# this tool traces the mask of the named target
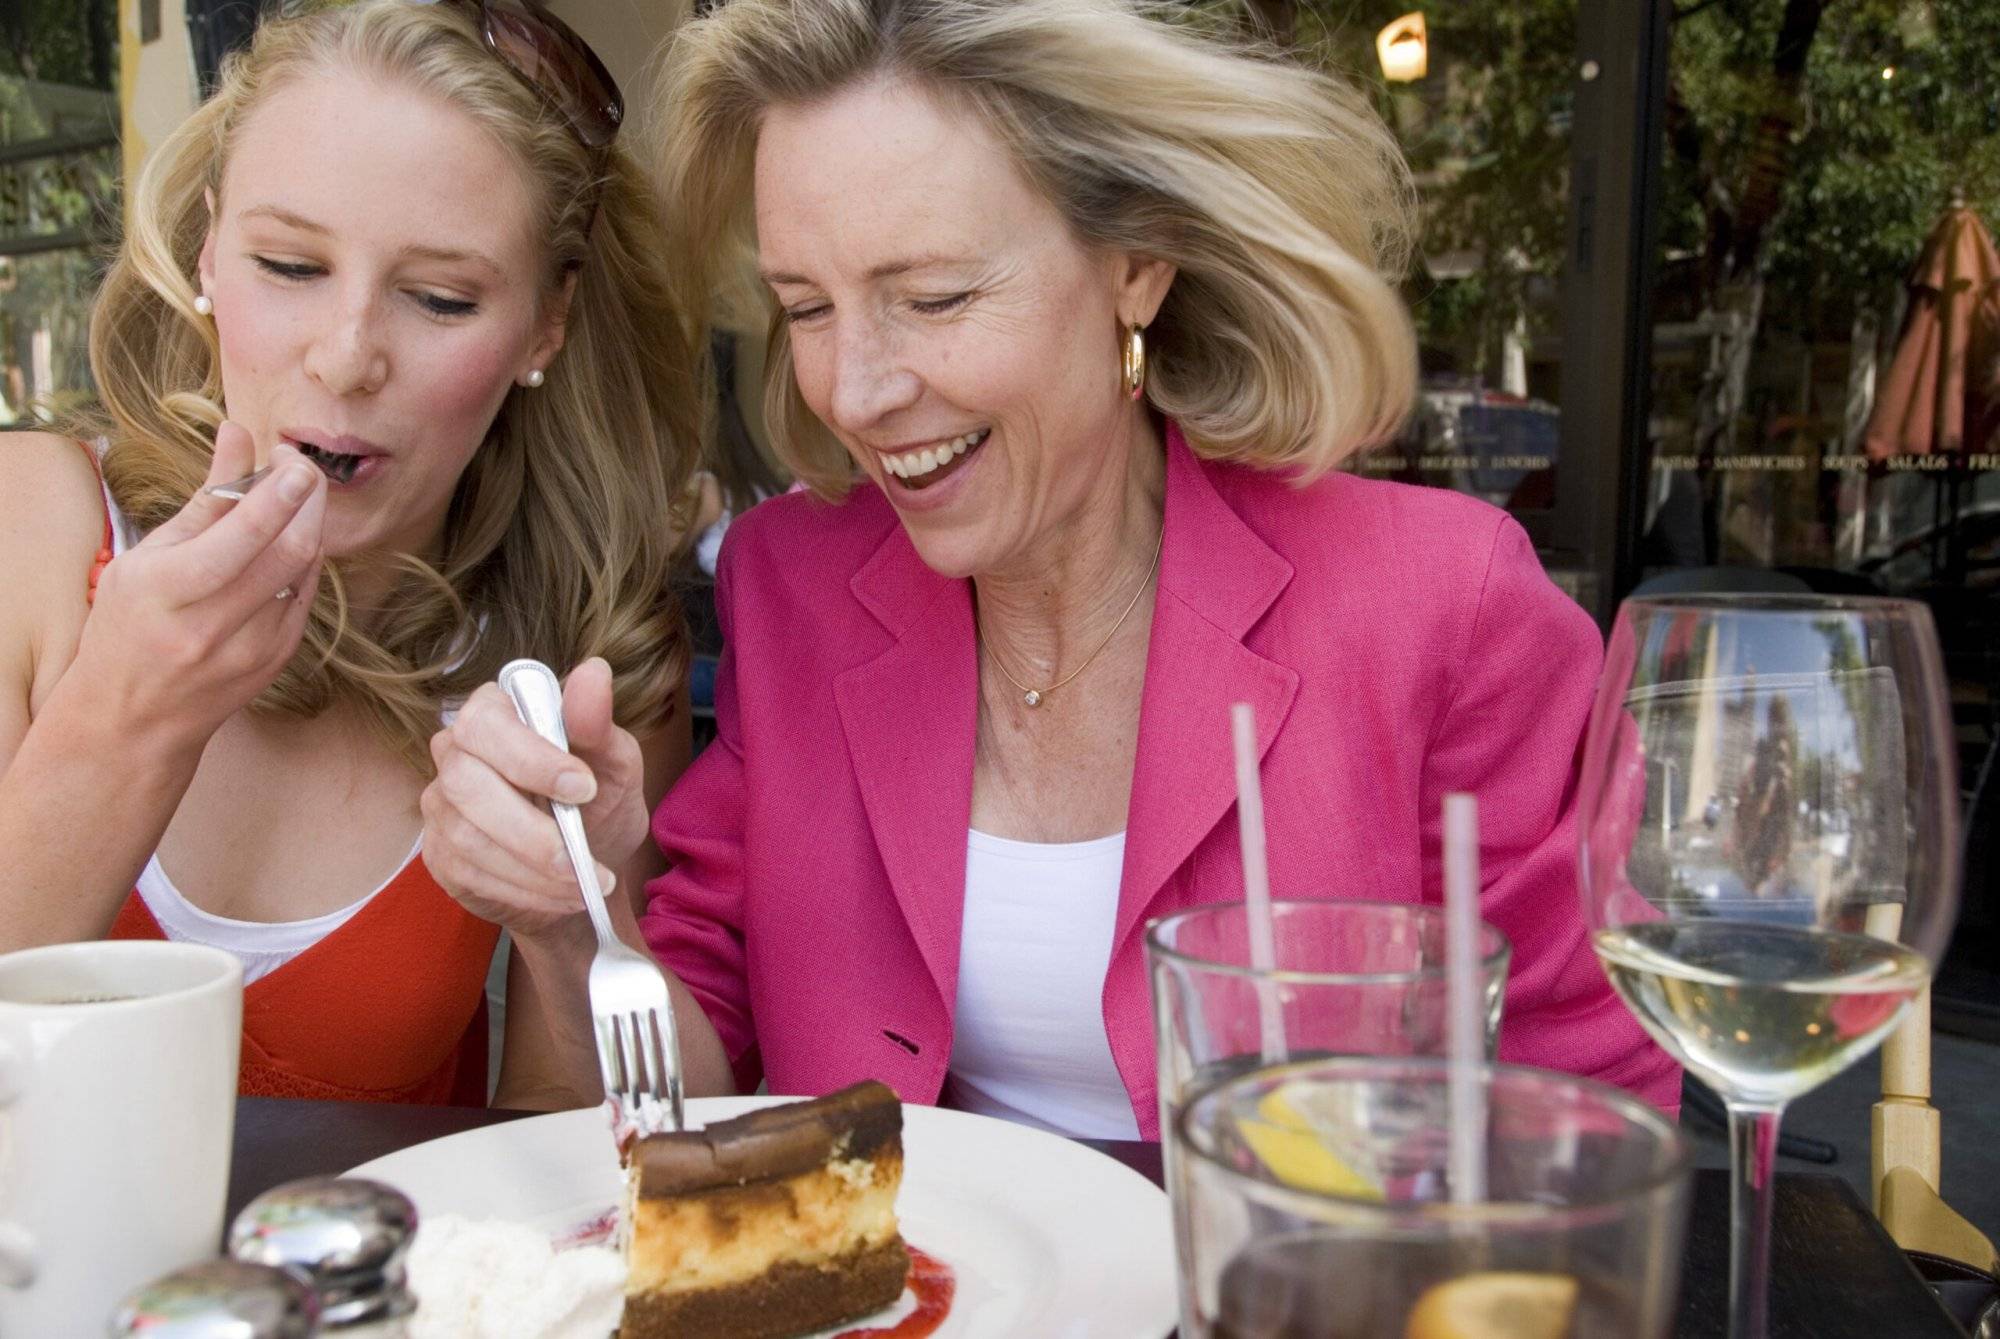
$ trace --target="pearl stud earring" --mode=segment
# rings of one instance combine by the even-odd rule
[[[533,368],[527,375],[525,385],[530,388],[540,388],[544,383],[546,378],[542,368]]]
[[[214,310],[212,300],[205,294],[198,294],[194,300],[193,305],[196,312],[203,316],[211,316]]]

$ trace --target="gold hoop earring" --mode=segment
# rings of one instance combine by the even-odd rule
[[[1143,329],[1136,324],[1128,326],[1123,344],[1121,387],[1129,399],[1136,401],[1142,398],[1145,390],[1147,371],[1147,353]]]

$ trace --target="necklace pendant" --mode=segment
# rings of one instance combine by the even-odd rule
[[[1026,705],[1030,708],[1037,707],[1042,699],[1042,694],[1037,690],[1030,689],[1024,695],[1023,699]]]

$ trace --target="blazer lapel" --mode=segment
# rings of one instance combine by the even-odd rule
[[[1128,823],[1127,852],[1113,942],[1114,955],[1144,919],[1170,877],[1235,805],[1235,786],[1230,707],[1248,701],[1255,711],[1260,761],[1274,742],[1298,690],[1297,672],[1250,649],[1242,640],[1289,583],[1294,570],[1229,507],[1179,434],[1170,426],[1165,514],[1166,536],[1149,650]]]
[[[1273,744],[1298,690],[1297,672],[1248,648],[1243,640],[1291,580],[1294,570],[1231,509],[1174,427],[1168,426],[1165,532],[1128,817],[1126,858],[1113,943],[1114,955],[1143,920],[1166,883],[1236,802],[1229,706],[1247,700],[1256,712],[1260,760]],[[868,821],[895,897],[948,1013],[956,995],[977,716],[976,643],[969,584],[939,576],[922,563],[898,523],[849,584],[895,641],[878,656],[835,677],[835,696]]]
[[[947,1012],[953,1008],[959,957],[976,728],[977,693],[974,631],[968,583],[943,578],[924,566],[898,524],[850,583],[856,595],[897,639],[884,653],[835,677],[834,694],[867,817],[894,895]]]

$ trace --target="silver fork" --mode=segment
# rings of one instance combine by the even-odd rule
[[[268,465],[237,479],[204,488],[206,494],[234,501],[242,501],[254,486],[270,474],[275,466]],[[308,458],[333,482],[344,483],[352,478],[361,463],[359,456],[342,456],[331,461],[317,456]]]
[[[621,942],[613,931],[580,814],[575,806],[551,800],[550,805],[599,943],[588,976],[588,989],[603,1085],[642,1134],[656,1132],[663,1114],[672,1131],[684,1129],[681,1058],[666,979],[655,962]],[[518,659],[501,668],[498,679],[523,721],[547,741],[568,750],[562,715],[560,683],[549,667],[534,659]]]

